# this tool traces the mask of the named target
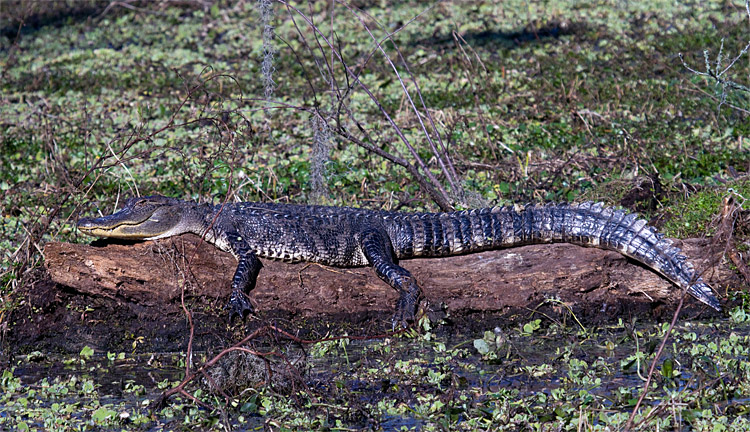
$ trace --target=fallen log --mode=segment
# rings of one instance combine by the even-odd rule
[[[563,244],[526,246],[453,257],[405,260],[401,262],[419,281],[431,310],[442,309],[453,315],[473,312],[502,311],[508,308],[534,308],[548,299],[556,299],[570,306],[584,306],[600,312],[623,310],[623,303],[648,305],[677,300],[683,292],[652,271],[614,252]],[[168,311],[179,311],[183,285],[187,299],[214,298],[221,305],[229,296],[231,278],[236,266],[236,260],[191,233],[162,240],[127,243],[98,240],[92,244],[48,243],[44,250],[46,269],[54,282],[90,296],[101,296]],[[368,268],[334,268],[308,263],[293,264],[265,260],[257,284],[250,296],[258,311],[283,311],[293,316],[314,317],[366,314],[391,315],[397,298],[396,292],[381,280]],[[704,238],[676,242],[700,270],[707,268],[708,263],[694,258],[707,243]],[[710,284],[729,277],[730,270],[722,268],[703,275]],[[690,299],[689,303],[698,305],[697,301]]]

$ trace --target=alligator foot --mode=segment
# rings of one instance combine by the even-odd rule
[[[236,315],[242,320],[248,314],[253,312],[253,307],[246,295],[239,291],[233,291],[225,308],[225,310],[229,310],[229,317],[230,323]]]
[[[392,318],[392,329],[394,330],[398,327],[405,328],[415,321],[416,313],[421,296],[421,291],[417,285],[413,284],[408,291],[401,291],[400,296],[395,308],[396,312]]]

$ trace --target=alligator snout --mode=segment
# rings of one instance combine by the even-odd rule
[[[82,229],[89,228],[93,228],[94,226],[94,218],[86,217],[79,219],[76,224],[79,229],[84,228]]]

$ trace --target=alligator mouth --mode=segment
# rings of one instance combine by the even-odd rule
[[[132,238],[142,238],[149,237],[151,234],[122,231],[142,224],[142,221],[134,222],[122,222],[111,225],[105,225],[97,222],[97,219],[91,218],[85,218],[78,221],[77,226],[80,231],[86,234],[94,236],[105,237]]]

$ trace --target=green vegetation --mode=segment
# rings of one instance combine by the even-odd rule
[[[738,194],[739,199],[750,196],[750,181],[743,180],[737,182],[733,182],[729,188],[714,188],[702,190],[691,196],[689,200],[676,202],[668,212],[681,217],[670,218],[663,228],[665,232],[676,237],[698,236],[703,234],[712,235],[716,229],[716,224],[712,222],[712,217],[717,213],[717,209],[721,208],[724,198]]]
[[[533,319],[506,330],[486,331],[481,339],[472,340],[466,334],[447,338],[425,330],[419,335],[364,341],[338,340],[313,344],[306,384],[287,395],[267,388],[251,389],[225,402],[221,395],[210,396],[200,387],[190,393],[210,404],[204,409],[178,398],[149,416],[149,406],[162,390],[177,384],[179,360],[159,357],[146,362],[126,354],[58,359],[27,357],[18,361],[20,368],[64,361],[67,373],[26,386],[9,368],[0,377],[0,425],[58,430],[88,430],[95,428],[169,430],[175,427],[220,430],[270,427],[281,430],[336,430],[352,428],[382,430],[586,430],[597,431],[620,430],[636,401],[656,348],[669,326],[620,322],[610,326],[589,330]],[[750,315],[738,308],[732,314],[732,324],[687,322],[678,326],[661,358],[644,407],[635,418],[636,430],[669,430],[690,424],[693,430],[744,431],[748,426],[750,383]],[[160,382],[143,378],[154,375],[165,377]]]
[[[455,207],[547,200],[599,200],[643,212],[674,237],[713,234],[712,220],[729,191],[750,199],[750,131],[748,94],[735,88],[724,89],[709,77],[689,73],[678,56],[697,71],[704,71],[704,49],[716,60],[723,39],[724,66],[746,46],[749,19],[741,3],[652,1],[447,1],[428,7],[421,1],[356,2],[359,11],[326,2],[291,3],[319,26],[318,38],[300,14],[280,3],[271,3],[275,33],[271,101],[264,99],[269,81],[262,79],[264,35],[255,0],[208,2],[58,2],[42,11],[32,2],[8,2],[0,12],[0,320],[4,333],[20,292],[41,262],[40,250],[47,241],[81,241],[73,225],[79,215],[110,211],[130,195],[157,193],[185,198],[311,202],[379,208],[440,209],[439,191]],[[233,400],[225,409],[219,396],[200,394],[213,411],[176,397],[152,418],[146,408],[161,390],[179,381],[178,373],[156,385],[132,384],[119,396],[103,391],[99,380],[70,372],[30,383],[18,377],[18,370],[37,360],[27,357],[3,371],[0,427],[53,430],[223,428],[233,425],[284,430],[368,428],[450,430],[613,430],[623,426],[640,392],[640,381],[665,330],[660,326],[619,325],[589,332],[532,319],[506,336],[492,331],[463,337],[456,347],[427,330],[413,338],[366,342],[357,347],[337,342],[311,350],[346,359],[331,372],[313,372],[310,387],[291,397],[260,388]],[[683,324],[668,345],[646,402],[634,420],[645,430],[748,430],[749,364],[746,300],[725,323]],[[365,23],[394,64],[417,107],[420,99],[409,73],[414,75],[426,107],[415,115],[394,71],[363,27]],[[396,124],[404,140],[340,62],[325,66],[334,57],[325,36]],[[429,124],[431,114],[447,151],[433,151],[419,123]],[[723,78],[747,86],[747,57],[742,58]],[[373,147],[407,161],[413,172],[372,152]],[[88,348],[72,360],[87,365],[99,354]],[[553,355],[547,359],[534,356],[528,349]],[[101,368],[125,358],[111,356]],[[440,166],[441,161],[452,163],[455,173]]]

